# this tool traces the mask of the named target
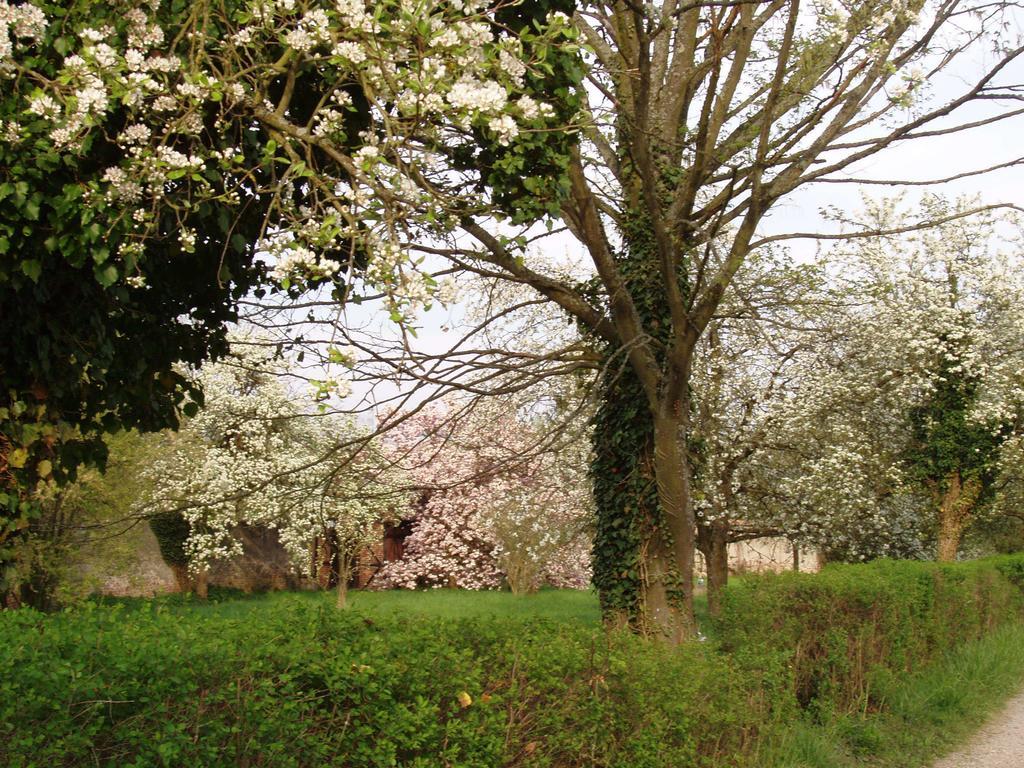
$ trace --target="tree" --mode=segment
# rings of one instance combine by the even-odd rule
[[[798,396],[790,400],[778,428],[799,460],[799,472],[790,472],[782,484],[793,512],[805,508],[803,529],[816,528],[818,540],[858,558],[883,553],[921,554],[925,540],[935,541],[939,560],[955,559],[963,533],[983,507],[995,501],[999,490],[1013,488],[1018,471],[1007,458],[1015,449],[1022,425],[1021,373],[1024,369],[1024,336],[1016,308],[1024,298],[1018,254],[1006,252],[991,220],[954,218],[932,232],[867,240],[832,254],[845,302],[831,317],[833,342],[807,371]],[[898,229],[905,216],[891,199],[867,207],[865,225],[879,230]],[[957,208],[938,198],[928,201],[926,215],[947,219]]]
[[[803,375],[833,331],[828,319],[836,300],[820,263],[796,264],[784,254],[765,249],[749,258],[711,322],[694,356],[692,391],[695,404],[689,449],[694,467],[693,480],[697,546],[706,564],[708,609],[712,616],[720,613],[722,592],[728,581],[728,544],[765,537],[788,536],[795,548],[803,538],[799,529],[791,527],[793,501],[780,498],[779,426],[787,403],[801,387]]]
[[[353,449],[369,439],[368,431],[343,418],[300,409],[301,396],[289,391],[281,379],[289,370],[253,338],[236,337],[231,358],[205,367],[198,376],[207,401],[204,408],[177,432],[164,433],[165,444],[146,471],[153,489],[138,512],[153,517],[166,529],[168,521],[181,520],[187,533],[181,550],[191,572],[201,575],[212,562],[241,554],[241,543],[235,534],[241,524],[277,529],[282,544],[298,567],[308,566],[314,547],[329,548],[330,583],[337,584],[339,608],[345,604],[346,590],[355,556],[375,539],[378,524],[390,517],[390,507],[399,497],[387,478],[385,461],[369,447],[357,452]]]
[[[165,206],[138,210],[158,232],[171,233],[187,223],[206,234],[191,248],[183,250],[175,239],[149,243],[151,260],[144,263],[134,256],[128,241],[137,221],[121,212],[106,217],[100,179],[124,152],[115,136],[126,117],[124,108],[104,98],[87,108],[88,88],[79,92],[84,135],[76,153],[46,136],[51,127],[38,111],[26,111],[26,96],[36,91],[35,77],[55,83],[72,40],[48,25],[48,18],[69,13],[66,4],[0,4],[0,263],[0,439],[0,569],[5,569],[15,547],[44,510],[47,481],[71,482],[81,464],[103,466],[108,455],[104,435],[126,429],[157,430],[177,425],[181,409],[202,398],[177,371],[178,364],[197,365],[226,351],[225,324],[237,318],[236,300],[264,279],[263,267],[253,262],[253,246],[264,221],[259,205],[238,205],[228,217],[224,209],[203,202],[175,214]],[[237,145],[243,155],[259,148],[242,134]],[[87,14],[103,6],[85,3],[75,9]]]
[[[338,301],[352,297],[348,276],[361,274],[367,293],[385,296],[395,321],[402,322],[435,291],[429,257],[448,260],[450,270],[475,272],[528,285],[576,319],[605,357],[602,404],[595,418],[596,582],[607,617],[675,643],[693,631],[692,582],[695,525],[687,444],[693,415],[690,382],[695,349],[739,269],[754,249],[787,236],[763,234],[763,219],[775,205],[808,184],[839,180],[853,165],[896,144],[992,123],[1020,112],[971,114],[966,107],[1017,98],[1005,74],[1022,50],[1004,35],[1001,22],[1013,3],[935,2],[802,4],[798,1],[744,2],[586,3],[575,9],[539,2],[515,5],[462,3],[311,4],[283,0],[162,7],[81,5],[35,48],[15,52],[19,102],[37,116],[18,140],[86,156],[94,134],[116,135],[125,151],[95,182],[94,203],[115,220],[143,219],[131,235],[131,264],[147,262],[146,244],[168,240],[147,211],[177,215],[204,203],[229,210],[250,200],[266,215],[263,247],[276,258],[275,275],[287,290],[339,277]],[[531,225],[545,217],[564,226],[588,254],[593,273],[573,281],[532,264],[522,249]],[[960,65],[978,46],[992,43],[994,54],[962,90],[915,102],[922,82]],[[56,78],[34,60],[40,49],[62,64]],[[192,247],[196,229],[184,220],[180,247]],[[262,148],[256,158],[234,149],[240,140]]]
[[[526,423],[505,401],[463,399],[429,406],[411,415],[384,437],[394,465],[407,474],[415,501],[407,511],[393,513],[413,522],[402,560],[385,564],[376,581],[379,586],[406,587],[443,586],[476,589],[498,588],[506,583],[514,593],[532,592],[543,584],[582,589],[589,581],[589,527],[591,520],[590,496],[583,472],[584,460],[578,435],[553,434],[543,425]]]

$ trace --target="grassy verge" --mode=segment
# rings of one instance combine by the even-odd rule
[[[905,680],[880,683],[886,690],[880,691],[881,707],[879,711],[840,715],[821,713],[816,724],[809,715],[795,721],[769,739],[760,764],[765,768],[855,768],[861,766],[904,768],[928,765],[931,760],[962,743],[1024,683],[1024,624],[1014,623],[1003,627],[950,653],[938,662]]]

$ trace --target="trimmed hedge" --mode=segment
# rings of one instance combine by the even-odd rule
[[[953,648],[980,637],[1008,621],[1020,620],[1024,612],[1024,556],[1008,556],[954,564],[879,560],[866,565],[833,565],[818,574],[787,573],[742,579],[727,589],[722,617],[716,626],[726,653],[756,653],[782,658],[789,672],[789,698],[804,708],[829,708],[840,712],[865,711],[882,705],[882,694],[889,682],[930,663]]]
[[[552,622],[370,619],[308,603],[256,609],[259,622],[210,618],[194,613],[89,608],[52,616],[24,610],[0,616],[0,766],[19,766],[387,766],[594,766],[641,767],[740,764],[764,715],[759,680],[734,673],[727,658],[698,643],[676,651],[649,647],[637,638]]]
[[[498,766],[644,768],[754,766],[761,739],[803,707],[823,717],[834,711],[883,706],[875,692],[952,648],[1022,615],[1023,556],[951,566],[889,562],[829,568],[819,576],[792,574],[744,579],[729,589],[716,640],[669,650],[599,628],[537,620],[371,618],[298,599],[253,607],[246,619],[231,619],[158,602],[138,610],[90,605],[52,616],[28,610],[0,613],[0,766],[285,766],[494,768]]]

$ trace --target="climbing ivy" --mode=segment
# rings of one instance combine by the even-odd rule
[[[640,632],[646,631],[645,591],[648,585],[643,556],[656,537],[661,537],[665,549],[672,548],[664,512],[659,502],[654,466],[654,422],[642,384],[620,350],[605,348],[605,371],[599,385],[600,404],[593,418],[591,475],[597,516],[593,555],[593,577],[606,621],[628,624]],[[664,349],[672,332],[663,293],[665,289],[653,252],[655,245],[649,219],[637,214],[622,228],[624,246],[617,255],[617,265],[658,357],[664,366]],[[678,586],[679,572],[668,573],[670,600],[680,601],[684,598]],[[686,270],[681,268],[680,288],[686,293]]]
[[[934,388],[924,401],[909,410],[911,440],[904,457],[910,477],[925,487],[934,488],[939,495],[946,493],[950,477],[956,476],[964,484],[972,480],[978,483],[980,492],[975,502],[976,506],[992,500],[1001,448],[1009,429],[1009,425],[980,422],[971,417],[978,400],[980,385],[978,377],[965,368],[959,359],[962,355],[955,354],[943,356],[939,364]],[[945,343],[954,349],[958,346],[945,339]]]
[[[642,624],[643,581],[641,557],[642,551],[661,515],[651,463],[653,424],[641,385],[634,372],[626,365],[617,370],[609,369],[599,385],[600,404],[593,418],[593,443],[591,474],[597,515],[592,560],[594,584],[598,591],[603,614],[607,619],[637,626]]]
[[[185,547],[190,531],[189,523],[180,512],[162,512],[152,515],[148,520],[150,528],[156,537],[162,559],[169,566],[188,567],[188,558]]]

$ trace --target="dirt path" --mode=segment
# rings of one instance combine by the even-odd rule
[[[934,764],[932,768],[1024,768],[1024,692],[1014,698],[978,732],[974,736],[968,744],[960,750],[941,759]]]

